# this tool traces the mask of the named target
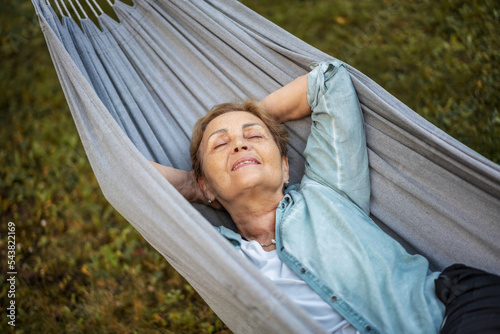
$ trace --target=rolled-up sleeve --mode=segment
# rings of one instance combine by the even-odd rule
[[[338,61],[318,63],[308,75],[308,87],[307,92],[308,102],[312,110],[312,126],[311,131],[304,154],[306,161],[306,176],[341,192],[368,214],[370,191],[367,150],[364,123],[360,105],[349,75],[343,64]]]

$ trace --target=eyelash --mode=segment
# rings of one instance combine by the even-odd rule
[[[249,136],[248,139],[259,138],[263,138],[263,136],[261,135],[251,135],[253,136]],[[222,143],[217,145],[213,148],[216,149],[227,144],[228,143]]]
[[[224,145],[226,145],[226,143],[222,143],[217,145],[214,147],[216,149]]]

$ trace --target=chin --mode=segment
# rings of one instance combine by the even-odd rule
[[[259,190],[270,189],[274,189],[276,184],[280,182],[271,182],[271,178],[268,176],[257,175],[253,173],[243,174],[243,179],[239,179],[234,182],[231,188],[234,190],[238,189],[242,191]]]

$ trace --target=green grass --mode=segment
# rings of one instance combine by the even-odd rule
[[[7,223],[11,221],[16,223],[16,256],[17,282],[16,291],[17,317],[15,331],[19,333],[132,333],[224,333],[229,331],[191,287],[104,199],[92,172],[65,101],[30,1],[2,3],[1,11],[1,49],[2,68],[0,74],[1,107],[0,130],[0,205],[2,212],[0,248],[1,264],[0,281],[5,282],[7,259]],[[2,312],[0,332],[13,332],[14,328],[7,325],[6,309],[8,285],[1,283]]]
[[[188,333],[223,333],[228,331],[190,286],[168,264],[104,199],[91,170],[66,104],[30,1],[4,1],[0,6],[0,57],[2,66],[0,72],[0,198],[2,235],[0,239],[1,268],[0,281],[5,282],[7,250],[6,226],[9,221],[15,222],[17,247],[17,327],[13,329],[2,312],[0,331],[63,333],[70,332],[121,333],[139,332]],[[496,1],[432,1],[428,0],[401,2],[387,1],[339,1],[276,0],[272,1],[243,1],[260,13],[314,46],[349,63],[369,76],[413,109],[453,136],[495,162],[500,162],[500,118],[498,114],[500,83],[500,8]],[[1,311],[5,312],[7,284],[1,284]]]
[[[363,72],[407,105],[444,131],[496,163],[500,163],[500,66],[500,4],[496,1],[463,1],[455,0],[433,1],[322,1],[292,0],[284,2],[269,0],[249,0],[243,2],[288,31],[323,51],[348,63]]]

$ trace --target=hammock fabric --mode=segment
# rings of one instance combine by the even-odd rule
[[[308,45],[237,2],[228,0],[198,1],[137,0],[132,7],[118,1],[114,5],[120,24],[104,14],[99,17],[102,31],[87,18],[80,19],[81,28],[68,15],[59,20],[53,9],[43,0],[33,0],[56,69],[87,155],[104,194],[108,200],[177,271],[185,277],[226,324],[235,332],[276,333],[323,332],[315,323],[235,251],[212,227],[210,223],[235,228],[228,215],[200,205],[191,205],[149,164],[148,159],[181,169],[190,169],[188,149],[192,126],[196,120],[215,104],[242,99],[248,96],[261,98],[309,70],[309,63],[333,58]],[[374,220],[409,250],[425,255],[436,270],[457,261],[500,274],[500,167],[461,144],[426,121],[357,70],[349,66],[349,71],[361,102],[366,124],[372,187],[371,212]],[[302,154],[310,128],[310,118],[287,123],[292,139],[290,145],[291,183],[299,182],[303,173],[304,163]]]

